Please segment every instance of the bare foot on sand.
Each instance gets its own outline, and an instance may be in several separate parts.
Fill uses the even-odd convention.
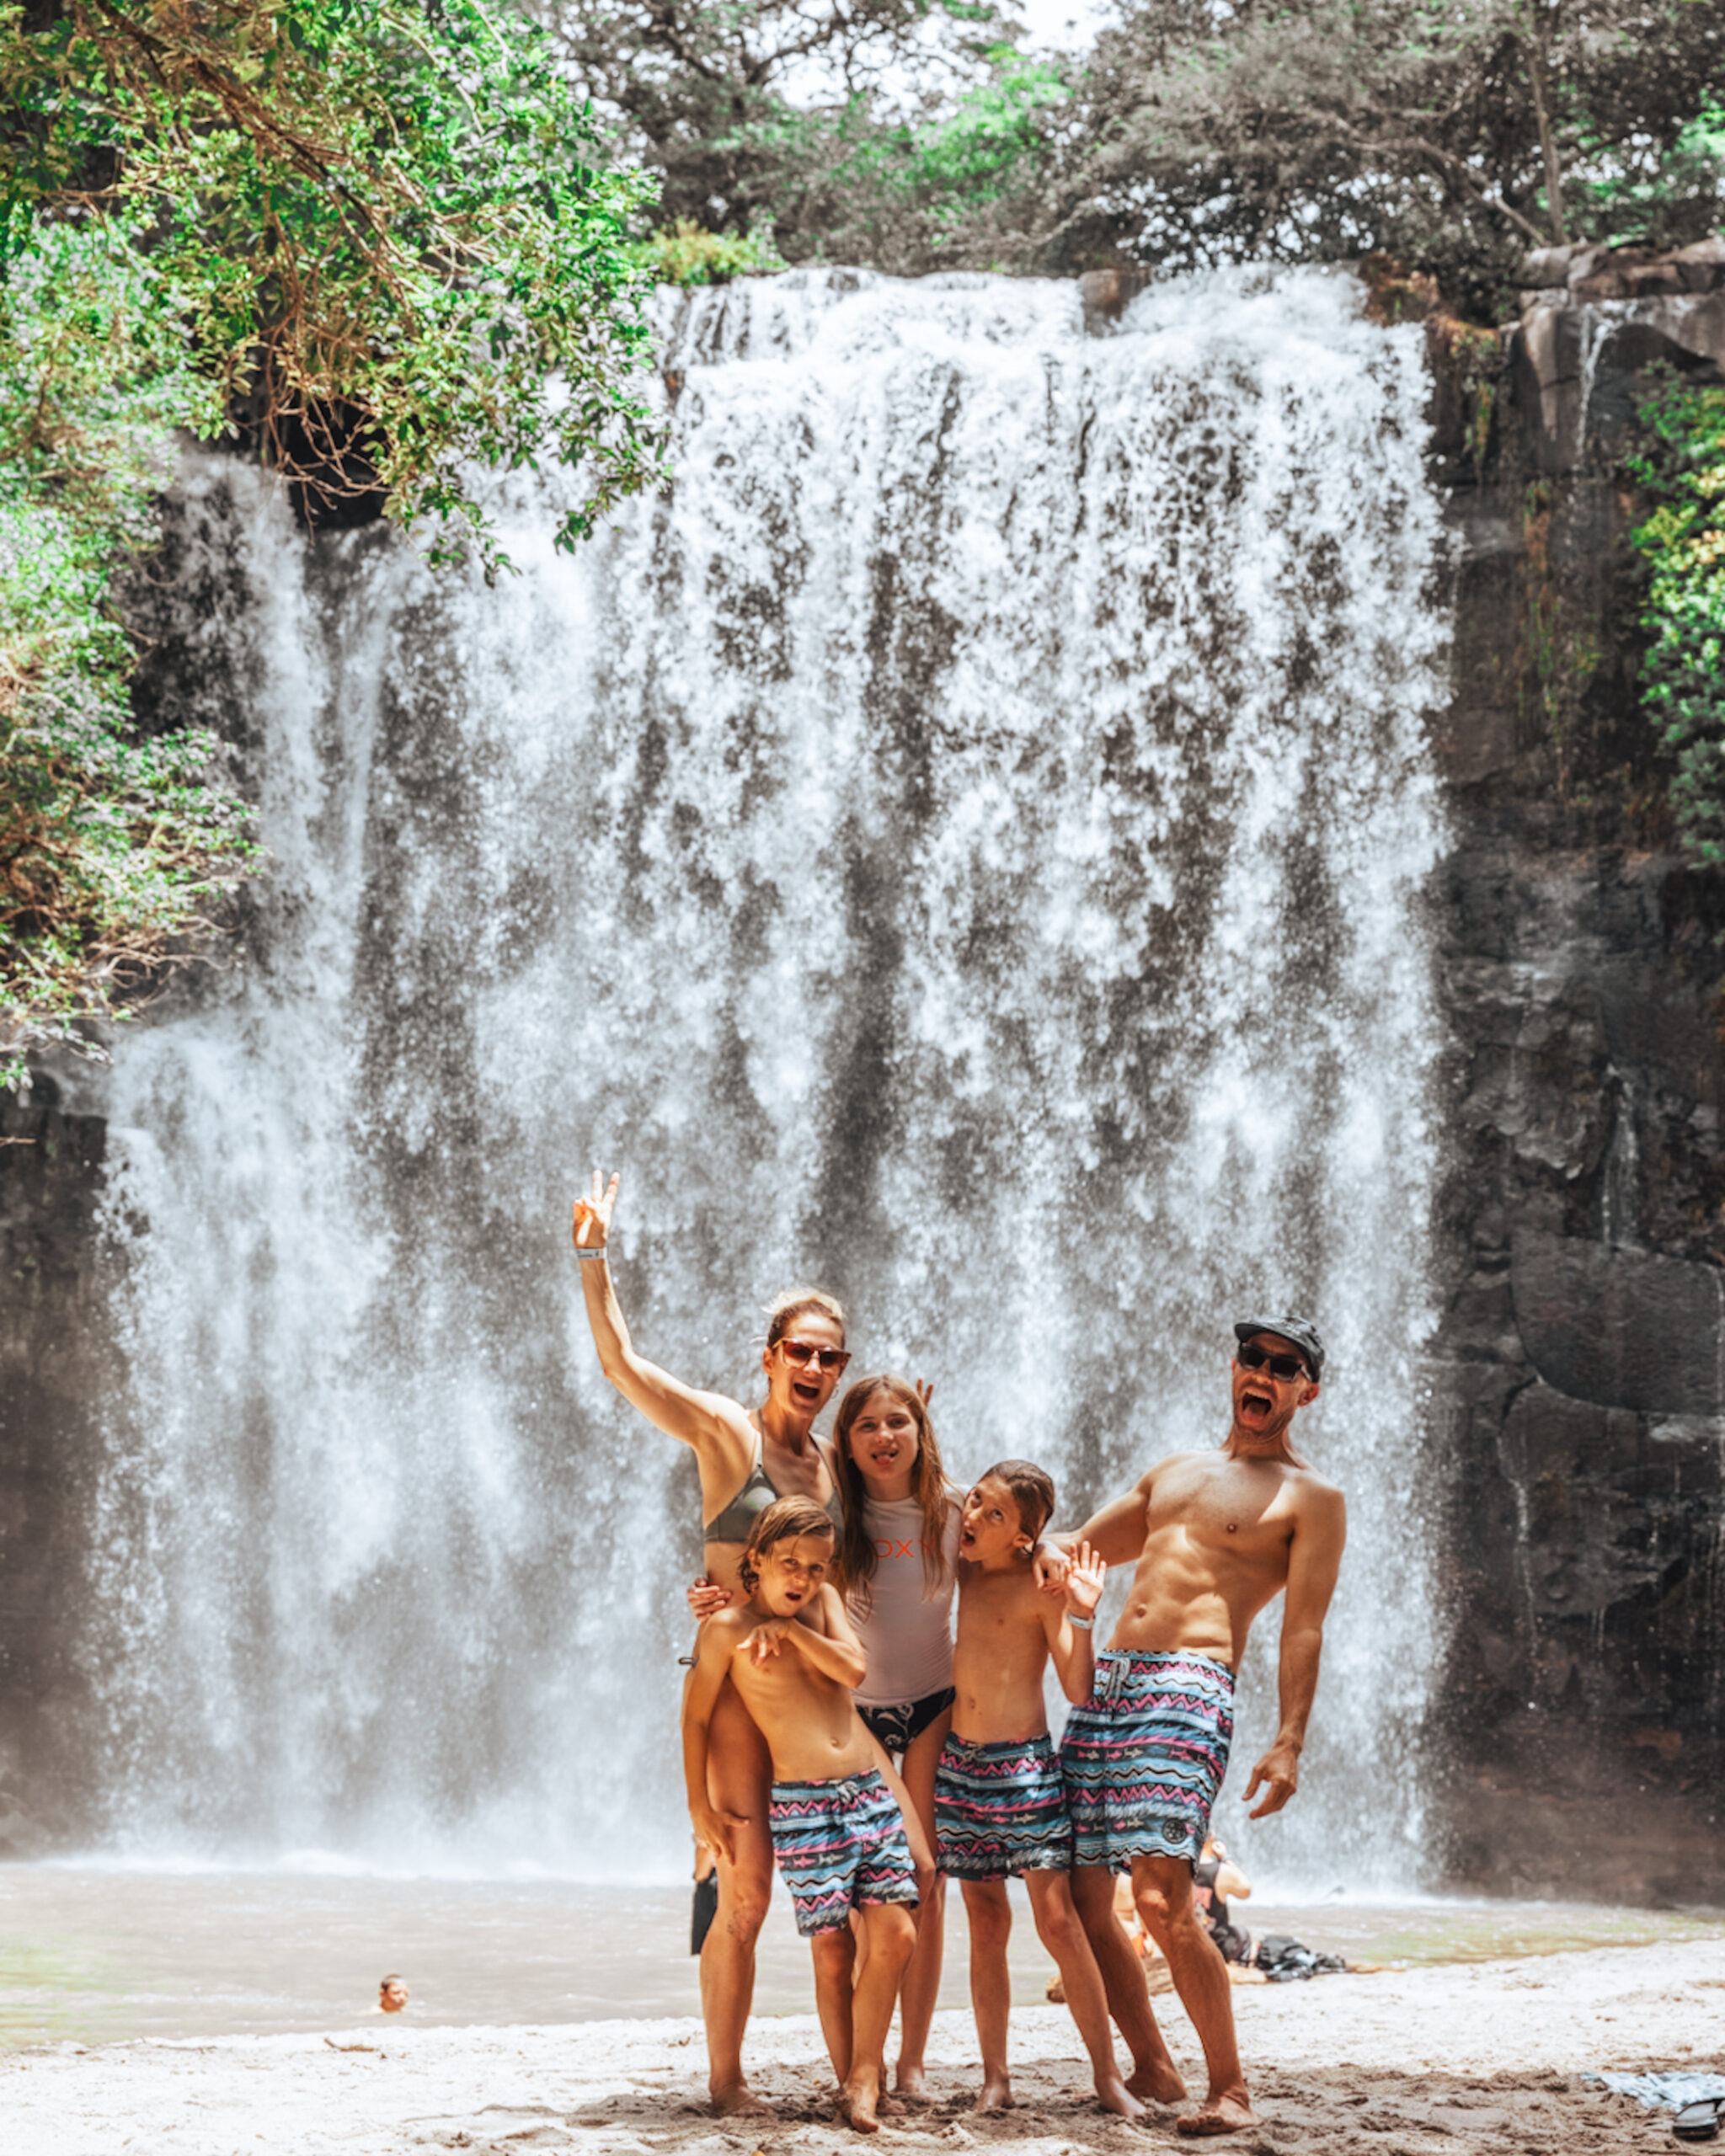
[[[996,2078],[986,2078],[972,2108],[974,2111],[980,2113],[995,2113],[1015,2107],[1008,2079],[1003,2074]]]
[[[926,2069],[921,2066],[907,2068],[901,2063],[895,2073],[895,2094],[907,2104],[919,2106],[930,2105],[935,2100],[927,2086]]]
[[[1209,2137],[1250,2129],[1258,2125],[1244,2090],[1209,2098],[1199,2111],[1176,2121],[1177,2132],[1189,2137]]]
[[[1145,2101],[1172,2105],[1184,2100],[1188,2094],[1186,2084],[1171,2060],[1162,2059],[1136,2067],[1124,2084],[1130,2094]]]
[[[722,2116],[776,2116],[771,2106],[754,2093],[745,2083],[740,2082],[727,2088],[710,2090],[713,2109]]]
[[[1146,2108],[1117,2075],[1098,2075],[1095,2080],[1096,2095],[1104,2108],[1130,2121],[1138,2121],[1146,2117]]]
[[[838,2100],[839,2114],[855,2132],[873,2134],[879,2130],[879,2108],[881,2095],[879,2084],[872,2076],[841,2084]]]

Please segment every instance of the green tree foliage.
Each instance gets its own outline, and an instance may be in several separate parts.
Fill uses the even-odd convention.
[[[1065,105],[1070,95],[1060,69],[1001,45],[984,56],[988,73],[936,110],[883,120],[856,102],[836,115],[804,121],[804,144],[823,150],[819,187],[811,191],[810,219],[820,235],[820,251],[829,259],[843,259],[844,243],[860,244],[865,258],[895,270],[916,270],[940,266],[978,266],[992,207],[1010,197],[1034,173],[1044,149],[1044,128],[1049,111]]]
[[[1725,866],[1725,388],[1694,387],[1668,377],[1642,406],[1642,446],[1629,462],[1632,472],[1653,507],[1633,534],[1633,542],[1650,565],[1651,579],[1642,622],[1652,638],[1642,668],[1642,702],[1676,760],[1670,796],[1685,848],[1693,860],[1712,867]]]
[[[1717,227],[1725,212],[1725,107],[1709,102],[1682,128],[1667,148],[1634,136],[1624,146],[1605,146],[1593,168],[1578,174],[1589,236],[1615,244],[1639,243],[1660,247],[1678,247]]]
[[[617,9],[609,0],[525,0],[551,32],[572,77],[618,126],[622,142],[660,175],[660,212],[676,222],[771,236],[787,259],[859,262],[897,271],[927,269],[951,256],[968,211],[999,196],[1007,174],[1041,152],[1040,131],[1025,119],[1040,104],[1065,94],[1052,70],[1017,58],[1006,36],[1010,25],[994,0],[655,0],[642,11]]]
[[[202,783],[215,744],[195,731],[142,739],[132,727],[127,695],[133,649],[116,618],[112,585],[119,561],[154,536],[153,496],[166,476],[166,430],[195,412],[211,419],[209,387],[188,364],[185,339],[159,300],[146,253],[72,222],[46,221],[11,269],[0,298],[0,1041],[76,1038],[78,1018],[109,1011],[150,976],[168,945],[215,890],[249,858],[244,809],[230,793]],[[0,1075],[16,1080],[17,1056]]]
[[[0,0],[0,1029],[16,1043],[112,1014],[247,853],[242,813],[200,778],[213,744],[190,732],[142,739],[126,707],[131,651],[113,600],[119,568],[148,538],[173,429],[248,436],[314,507],[371,493],[441,560],[473,553],[489,575],[505,564],[473,476],[479,466],[557,465],[568,475],[557,540],[571,546],[619,499],[658,477],[659,440],[636,384],[648,348],[638,304],[645,280],[626,239],[646,183],[606,166],[591,123],[538,34],[494,0]]]
[[[786,253],[798,260],[859,263],[898,274],[916,274],[943,267],[989,266],[983,248],[989,209],[1023,186],[1042,154],[1044,108],[1065,104],[1069,94],[1057,69],[1001,45],[984,56],[984,76],[949,99],[894,112],[862,97],[761,125],[750,136],[773,159],[795,220],[782,235]]]
[[[987,245],[1049,264],[1139,259],[1175,268],[1241,259],[1341,259],[1381,250],[1436,272],[1452,295],[1487,309],[1498,303],[1516,258],[1529,247],[1586,237],[1682,242],[1712,228],[1722,213],[1720,144],[1701,120],[1725,84],[1725,13],[1714,0],[1130,0],[1076,77],[1076,104],[1049,133],[1037,183]]]
[[[567,510],[561,536],[571,541],[654,472],[653,436],[633,380],[647,336],[632,304],[638,277],[622,243],[644,185],[601,164],[591,125],[537,35],[486,0],[69,0],[34,31],[17,4],[0,8],[0,104],[13,114],[10,164],[0,203],[0,265],[17,259],[44,216],[107,218],[120,244],[144,238],[160,307],[171,312],[225,412],[251,407],[272,461],[315,488],[382,485],[393,516],[493,546],[467,469],[551,459],[585,474],[584,498]],[[574,391],[566,398],[552,384],[560,368]],[[344,481],[344,456],[367,468]]]
[[[1717,227],[1725,205],[1725,9],[1717,0],[1124,0],[1088,54],[1033,63],[1013,52],[1008,0],[651,0],[638,12],[601,0],[522,0],[550,24],[569,66],[662,180],[665,214],[744,232],[769,223],[788,259],[850,259],[901,271],[945,265],[1056,270],[1138,262],[1173,270],[1237,260],[1342,259],[1381,252],[1438,276],[1449,298],[1487,319],[1500,312],[1527,249],[1575,238],[1680,244]]]
[[[691,219],[682,218],[633,246],[631,253],[644,271],[660,283],[683,286],[727,282],[740,275],[772,274],[787,268],[766,232],[713,232]]]

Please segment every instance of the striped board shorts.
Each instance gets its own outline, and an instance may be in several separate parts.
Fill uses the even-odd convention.
[[[792,1897],[798,1932],[806,1938],[846,1926],[851,1908],[889,1903],[916,1904],[920,1896],[899,1803],[877,1769],[858,1774],[804,1782],[776,1782],[772,1786],[768,1821],[776,1857]]]
[[[1145,1654],[1110,1648],[1097,1653],[1092,1696],[1070,1713],[1060,1750],[1074,1833],[1076,1864],[1126,1871],[1138,1854],[1199,1861],[1214,1801],[1224,1778],[1232,1732],[1233,1675],[1225,1663],[1188,1651]]]
[[[1026,1740],[981,1745],[948,1734],[937,1764],[934,1791],[938,1866],[942,1873],[962,1879],[993,1880],[1040,1870],[1068,1870],[1073,1860],[1073,1838],[1060,1764],[1049,1737],[1045,1734]]]

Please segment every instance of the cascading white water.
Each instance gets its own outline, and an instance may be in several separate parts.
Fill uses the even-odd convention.
[[[1370,326],[1345,275],[1220,277],[1148,293],[1109,339],[1085,339],[1071,286],[807,272],[665,304],[676,483],[569,560],[526,486],[505,504],[519,577],[497,590],[430,574],[382,529],[304,544],[265,483],[226,461],[190,466],[204,568],[233,606],[206,628],[209,668],[238,683],[254,728],[270,869],[248,973],[201,1009],[125,1040],[113,1078],[112,1303],[134,1377],[112,1412],[88,1639],[114,1837],[126,1848],[644,1874],[684,1861],[675,1729],[685,1581],[700,1561],[692,1466],[604,1386],[586,1337],[566,1241],[569,1198],[593,1161],[623,1168],[619,1289],[643,1349],[694,1382],[755,1397],[761,1304],[789,1281],[818,1279],[852,1305],[856,1363],[931,1377],[947,1459],[961,1480],[1007,1450],[1049,1464],[1070,1518],[1167,1450],[1223,1437],[1232,1315],[1270,1303],[1314,1312],[1332,1340],[1332,1374],[1302,1442],[1348,1490],[1353,1525],[1302,1794],[1287,1817],[1240,1838],[1277,1881],[1413,1878],[1422,1826],[1414,1752],[1437,1637],[1418,1486],[1435,1006],[1421,896],[1440,837],[1423,719],[1439,693],[1439,516],[1420,465],[1426,389],[1418,331]],[[1274,1611],[1248,1657],[1233,1795],[1274,1725]]]

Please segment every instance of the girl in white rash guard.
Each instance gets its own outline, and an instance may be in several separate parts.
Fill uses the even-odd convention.
[[[914,1384],[882,1374],[857,1380],[846,1393],[836,1419],[830,1463],[844,1507],[836,1566],[850,1615],[868,1657],[867,1675],[854,1694],[860,1715],[886,1751],[901,1761],[902,1780],[932,1844],[934,1772],[950,1723],[953,1702],[953,1609],[960,1505],[947,1482],[927,1406]],[[919,1913],[917,1945],[903,1980],[896,2090],[914,2099],[925,2095],[924,2052],[939,1986],[943,1949],[944,1881],[937,1879]]]

